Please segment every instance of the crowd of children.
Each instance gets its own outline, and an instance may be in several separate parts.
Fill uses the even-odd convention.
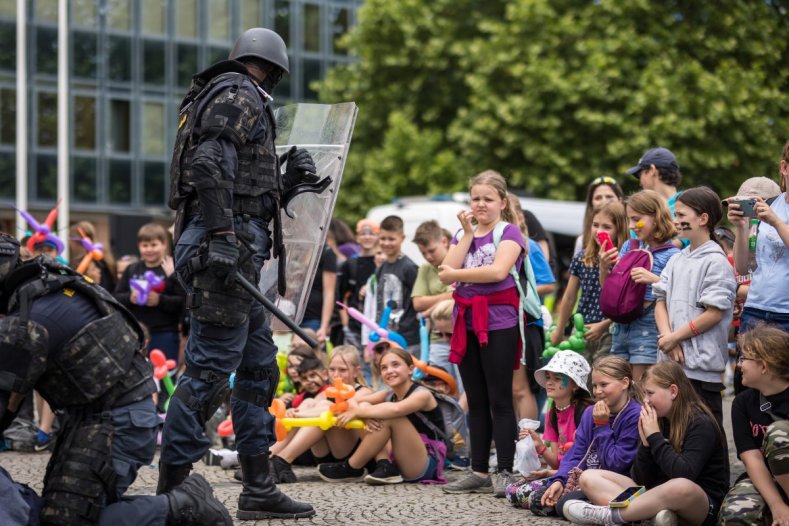
[[[318,335],[319,349],[280,338],[286,388],[277,392],[289,418],[319,417],[334,407],[329,389],[336,378],[353,390],[347,410],[336,410],[333,427],[295,427],[271,449],[272,476],[280,483],[298,482],[293,464],[316,464],[318,477],[328,482],[361,481],[374,485],[414,482],[442,484],[446,493],[490,493],[538,516],[559,516],[578,524],[622,524],[648,520],[658,524],[789,524],[789,253],[789,141],[779,163],[780,185],[755,179],[746,181],[737,196],[723,200],[707,186],[678,190],[681,179],[677,158],[666,148],[650,149],[628,173],[638,179],[643,190],[626,196],[613,177],[597,177],[588,187],[583,230],[569,261],[568,279],[550,327],[540,300],[557,288],[550,252],[530,237],[535,220],[508,191],[505,178],[490,169],[470,179],[470,209],[460,212],[454,226],[428,221],[418,226],[413,240],[426,260],[420,267],[401,252],[405,228],[399,216],[357,222],[354,235],[342,222],[334,221],[311,296],[312,309],[304,324]],[[86,272],[114,293],[146,327],[150,345],[181,364],[185,294],[174,274],[165,228],[149,223],[138,232],[139,256],[94,261]],[[541,468],[527,473],[515,473],[516,440],[529,438]],[[729,416],[723,410],[724,372],[735,357],[741,382]],[[730,418],[736,452],[746,470],[732,486],[724,422]],[[382,339],[343,309],[330,309],[335,299],[382,325],[392,336]],[[583,330],[566,340],[573,313],[583,315]],[[542,432],[517,427],[520,418],[542,419]],[[444,479],[444,468],[469,470],[450,484]],[[81,223],[79,233],[95,238],[91,225]],[[725,208],[731,229],[721,226]]]

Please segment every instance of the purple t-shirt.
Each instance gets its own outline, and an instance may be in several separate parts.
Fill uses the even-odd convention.
[[[480,237],[474,237],[463,264],[463,268],[476,268],[493,264],[495,257],[495,246],[493,242],[493,230]],[[503,280],[496,283],[458,283],[455,290],[461,297],[468,298],[478,295],[487,295],[515,287],[515,282],[510,274]],[[517,311],[516,307],[505,305],[490,305],[489,310],[488,330],[497,330],[510,328],[518,324]],[[508,224],[502,234],[501,241],[509,240],[514,241],[525,250],[523,237],[519,229],[514,224]],[[471,331],[471,311],[466,311],[466,327]],[[523,250],[515,262],[518,267],[522,264],[523,256]],[[451,242],[456,245],[458,241],[457,234]]]

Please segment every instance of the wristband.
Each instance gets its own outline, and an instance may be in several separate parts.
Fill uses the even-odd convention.
[[[547,449],[547,447],[544,443],[542,446],[542,447],[537,450],[538,457],[539,456],[543,456],[543,455]]]
[[[601,421],[593,420],[594,425],[608,425],[609,421]]]
[[[692,320],[690,321],[689,321],[688,325],[690,329],[695,336],[699,336],[701,333],[697,328]]]

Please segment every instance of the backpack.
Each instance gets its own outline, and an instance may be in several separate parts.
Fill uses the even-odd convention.
[[[641,267],[651,271],[653,263],[653,254],[657,252],[671,248],[671,244],[647,249],[639,249],[639,241],[635,239],[630,239],[631,250],[619,260],[609,274],[601,289],[600,296],[600,308],[604,316],[618,323],[630,323],[643,315],[643,304],[647,285],[635,282],[630,275],[632,268]]]
[[[421,422],[438,436],[444,443],[447,447],[447,458],[453,458],[456,456],[468,456],[468,448],[470,445],[470,438],[466,424],[466,415],[456,399],[450,396],[432,389],[419,383],[416,384],[427,389],[432,394],[437,403],[442,415],[444,423],[444,429],[437,428],[425,415],[420,412],[413,413]],[[464,446],[456,448],[454,438],[456,434],[462,438]],[[393,392],[387,397],[387,401],[394,402],[394,394]]]

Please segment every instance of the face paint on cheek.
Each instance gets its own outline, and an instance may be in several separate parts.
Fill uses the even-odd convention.
[[[561,388],[567,388],[569,385],[569,377],[565,376],[567,375],[562,375],[562,379],[560,385]]]
[[[683,231],[688,231],[692,230],[692,229],[691,225],[687,222],[680,222],[680,229]]]
[[[635,227],[640,229],[644,228],[645,224],[643,221],[644,220],[640,220],[635,223]]]

